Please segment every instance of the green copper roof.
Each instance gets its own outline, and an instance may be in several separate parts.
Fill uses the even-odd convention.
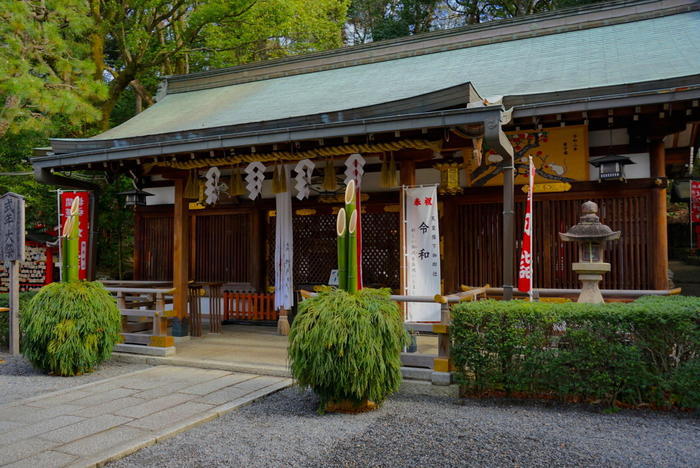
[[[95,139],[116,139],[267,121],[340,111],[418,96],[469,82],[482,96],[505,95],[524,95],[635,83],[700,74],[700,11],[639,21],[484,45],[374,63],[167,95],[155,105],[121,125],[99,135]]]

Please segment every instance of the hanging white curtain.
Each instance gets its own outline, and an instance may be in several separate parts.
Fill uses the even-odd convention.
[[[274,304],[276,309],[285,308],[283,309],[290,310],[293,304],[293,239],[291,189],[290,178],[290,169],[288,165],[284,165],[284,175],[286,179],[287,192],[276,194],[276,233],[275,256],[275,299]]]

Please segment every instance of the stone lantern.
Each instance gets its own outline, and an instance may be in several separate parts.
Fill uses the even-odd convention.
[[[565,233],[559,233],[561,240],[570,242],[575,241],[579,246],[579,261],[572,264],[572,268],[578,275],[583,287],[577,302],[588,303],[603,303],[604,301],[598,285],[604,274],[610,271],[610,264],[604,261],[605,241],[616,240],[620,239],[621,231],[613,232],[608,226],[601,223],[597,214],[598,210],[598,205],[590,200],[582,204],[582,215],[578,224],[574,225]]]

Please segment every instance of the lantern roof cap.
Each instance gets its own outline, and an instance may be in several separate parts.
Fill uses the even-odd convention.
[[[621,232],[612,230],[609,226],[601,223],[598,216],[598,205],[592,201],[588,201],[582,204],[582,215],[579,222],[573,226],[565,233],[560,233],[560,238],[564,241],[595,241],[616,240],[620,238]]]
[[[150,196],[154,196],[154,194],[144,191],[140,189],[136,188],[136,189],[120,192],[116,195],[122,195],[120,196],[129,195],[137,195]]]
[[[612,163],[617,162],[623,165],[636,164],[636,163],[626,156],[618,155],[611,155],[613,154],[601,157],[588,161],[592,166],[597,167],[604,163]]]

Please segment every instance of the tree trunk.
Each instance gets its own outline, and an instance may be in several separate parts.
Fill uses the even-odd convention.
[[[110,128],[110,120],[111,114],[122,93],[134,79],[137,72],[128,66],[121,74],[120,72],[109,84],[109,98],[99,107],[102,114],[100,125],[101,130],[105,131]]]

